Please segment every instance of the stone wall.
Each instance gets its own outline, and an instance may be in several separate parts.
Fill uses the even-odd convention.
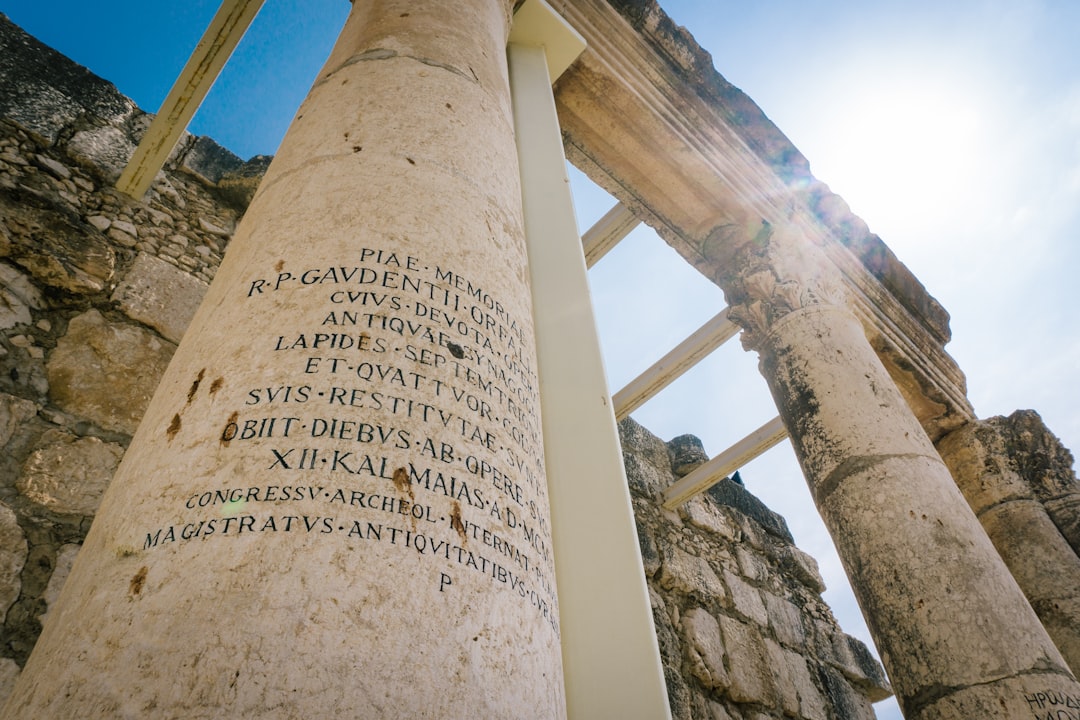
[[[825,588],[814,559],[796,548],[783,518],[768,509],[741,485],[728,479],[672,512],[662,509],[663,490],[677,480],[673,467],[682,474],[693,468],[685,459],[685,437],[666,444],[629,418],[619,425],[624,457],[674,718],[681,720],[696,718],[757,720],[782,717],[849,720],[875,717],[871,704],[892,694],[882,668],[860,641],[842,632],[820,594]]]
[[[31,651],[49,607],[58,594],[104,491],[174,350],[216,270],[235,224],[268,161],[262,157],[245,163],[207,139],[185,136],[144,202],[132,200],[111,188],[150,118],[108,84],[36,42],[0,15],[0,586],[0,696],[4,696]],[[756,719],[784,717],[845,720],[874,717],[870,702],[890,694],[880,667],[861,643],[841,632],[820,594],[823,588],[814,560],[794,547],[785,522],[730,480],[673,513],[660,509],[660,490],[674,481],[671,455],[664,443],[630,420],[621,424],[625,457],[675,718]]]

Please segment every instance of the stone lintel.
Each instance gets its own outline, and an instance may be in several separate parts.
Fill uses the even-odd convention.
[[[774,223],[795,221],[826,247],[827,254],[840,269],[872,343],[930,435],[937,438],[974,417],[966,397],[964,377],[943,346],[949,340],[948,314],[878,237],[829,188],[812,177],[804,157],[749,98],[717,73],[710,57],[683,28],[676,26],[653,0],[577,0],[560,5],[559,10],[588,41],[588,49],[556,84],[556,97],[568,158],[652,227],[693,266],[713,281],[732,253],[755,235],[763,220]]]

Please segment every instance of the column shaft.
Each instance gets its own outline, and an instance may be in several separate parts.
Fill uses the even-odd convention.
[[[548,515],[527,264],[505,54],[511,7],[509,0],[357,0],[342,36],[299,111],[114,479],[70,577],[6,710],[7,718],[166,717],[203,718],[458,718],[565,717],[558,620]]]
[[[1012,418],[994,418],[987,422],[976,421],[954,431],[939,441],[937,447],[961,491],[1073,672],[1080,670],[1080,558],[1063,535],[1036,494],[1035,487],[1042,483],[1067,486],[1076,484],[1071,471],[1071,457],[1056,467],[1030,462],[1033,455],[1044,461],[1048,453],[1040,452],[1027,428],[1011,426],[1014,419],[1031,420],[1034,413],[1018,413]],[[1051,434],[1044,427],[1040,427],[1044,439]]]
[[[774,230],[766,228],[722,281],[733,305],[732,317],[748,328],[743,340],[760,353],[760,363],[824,521],[836,545],[907,720],[1030,717],[1040,694],[1054,693],[1080,701],[1080,688],[956,487],[948,471],[872,349],[858,320],[843,306],[843,291],[818,247],[792,226]]]

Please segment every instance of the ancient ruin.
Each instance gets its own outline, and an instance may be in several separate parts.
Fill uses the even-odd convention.
[[[963,375],[946,352],[948,315],[876,235],[808,171],[806,161],[750,100],[716,73],[708,55],[652,1],[576,0],[555,5],[472,0],[460,3],[359,3],[276,157],[243,161],[210,139],[184,134],[143,197],[115,189],[152,118],[107,83],[33,39],[0,14],[0,608],[3,718],[168,717],[600,717],[841,720],[875,717],[871,703],[895,693],[906,718],[1080,718],[1080,492],[1070,456],[1033,411],[980,421],[965,398]],[[790,436],[819,510],[837,545],[885,666],[836,625],[814,560],[795,546],[785,522],[739,484],[707,475],[726,466],[689,437],[664,443],[628,417],[634,392],[607,396],[588,314],[571,297],[592,253],[557,206],[560,151],[621,202],[623,215],[645,222],[725,293],[728,302],[702,342],[712,347],[735,334],[759,357],[780,417],[735,456]],[[561,64],[552,33],[571,38]],[[575,436],[597,441],[575,455]]]

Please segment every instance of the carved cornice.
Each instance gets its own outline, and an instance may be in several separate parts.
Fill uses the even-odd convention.
[[[724,287],[724,274],[741,250],[756,237],[764,222],[776,227],[791,222],[814,243],[841,283],[849,309],[860,318],[871,342],[896,379],[907,383],[909,401],[927,410],[920,415],[932,436],[972,415],[960,370],[943,348],[949,337],[947,313],[843,201],[810,175],[805,160],[751,100],[717,74],[708,55],[651,0],[566,0],[550,3],[588,40],[587,50],[556,85],[556,97],[568,157],[592,179],[619,199],[706,277]],[[798,280],[778,278],[767,304],[745,309],[744,319],[751,327],[754,313],[773,318],[789,303],[805,303],[809,297],[803,284],[797,292],[786,284]],[[732,304],[746,304],[732,296]]]

